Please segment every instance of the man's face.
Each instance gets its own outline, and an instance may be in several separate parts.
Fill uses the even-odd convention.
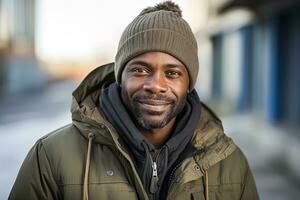
[[[189,86],[189,77],[185,66],[178,60],[174,57],[168,54],[160,52],[148,52],[135,57],[127,63],[122,73],[121,86],[121,94],[124,104],[134,117],[139,126],[147,130],[162,128],[166,125],[181,111],[185,104]]]

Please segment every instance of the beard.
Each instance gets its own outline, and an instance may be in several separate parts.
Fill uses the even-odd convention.
[[[186,95],[182,98],[180,99],[168,97],[164,95],[160,94],[150,94],[152,95],[142,96],[136,96],[131,100],[129,105],[129,109],[137,124],[138,125],[143,128],[147,130],[157,129],[165,127],[170,121],[180,113],[185,105],[186,101]],[[161,112],[159,111],[145,111],[145,110],[141,108],[140,102],[143,102],[143,100],[159,100],[163,101],[168,102],[168,105],[166,110]],[[159,116],[164,115],[164,117],[160,120],[147,119],[146,115],[155,116]]]

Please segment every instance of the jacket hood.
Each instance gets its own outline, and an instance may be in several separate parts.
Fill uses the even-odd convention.
[[[106,121],[97,108],[98,104],[98,99],[101,94],[101,88],[104,83],[111,82],[115,81],[114,72],[114,63],[110,63],[105,65],[98,67],[88,74],[86,77],[74,91],[72,94],[72,103],[71,107],[72,119],[73,123],[79,130],[82,135],[86,138],[88,138],[90,133],[93,133],[94,136],[93,141],[95,143],[100,143],[109,145],[113,145],[114,143],[112,139],[115,138],[117,141],[118,136],[115,134],[110,134],[110,132],[115,133],[117,131],[110,131],[106,128],[113,130],[115,129]]]
[[[90,132],[94,134],[93,143],[99,143],[109,145],[120,145],[118,142],[118,135],[116,131],[112,126],[97,109],[99,96],[101,95],[101,88],[105,82],[115,82],[114,69],[114,63],[110,63],[99,67],[94,70],[86,77],[72,94],[73,95],[71,108],[73,124],[77,127],[82,135],[87,139]],[[200,119],[196,128],[191,143],[198,149],[202,151],[201,162],[203,166],[203,169],[206,169],[223,159],[232,153],[236,148],[232,140],[224,134],[223,126],[219,118],[203,103],[201,103],[202,108]]]

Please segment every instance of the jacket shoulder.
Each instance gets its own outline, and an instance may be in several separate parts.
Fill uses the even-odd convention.
[[[224,161],[225,162],[231,165],[231,164],[236,163],[238,163],[241,168],[244,169],[248,167],[248,162],[246,157],[242,151],[237,145],[236,148],[232,153],[232,154],[227,157]]]
[[[70,123],[55,130],[45,135],[38,140],[38,142],[40,142],[44,144],[50,144],[54,142],[54,143],[60,141],[60,140],[64,140],[68,137],[73,137],[78,135],[79,131],[74,125]]]
[[[31,149],[27,155],[21,167],[13,187],[10,194],[9,199],[24,199],[24,195],[29,199],[61,199],[61,193],[59,187],[62,183],[62,177],[60,172],[63,167],[59,167],[62,161],[69,156],[64,156],[69,150],[67,139],[68,140],[74,136],[71,136],[77,132],[72,125],[67,125],[46,135],[39,139]]]
[[[71,171],[75,173],[81,174],[83,170],[82,166],[83,166],[85,156],[87,147],[87,143],[86,139],[82,136],[77,128],[73,124],[69,124],[46,135],[37,141],[36,145],[39,149],[43,149],[43,155],[47,160],[51,168],[53,174],[56,180],[61,184],[74,182],[80,182],[81,179],[79,175],[76,179],[71,177],[67,176]]]
[[[238,184],[243,185],[248,173],[250,170],[247,159],[239,147],[235,147],[237,148],[227,157],[221,161],[217,164],[211,167],[208,172],[214,177],[219,177],[213,180],[217,181],[219,182],[214,184],[219,184],[224,185],[229,184]]]
[[[67,151],[72,149],[72,147],[74,148],[78,148],[78,146],[82,146],[83,143],[85,143],[85,139],[80,133],[78,129],[72,124],[68,124],[60,128],[49,133],[41,138],[37,141],[37,145],[41,145],[45,149],[46,153],[51,154],[55,154],[59,155],[63,151]]]

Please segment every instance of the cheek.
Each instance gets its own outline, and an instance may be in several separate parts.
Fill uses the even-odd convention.
[[[127,78],[127,76],[125,80],[124,78],[121,83],[122,96],[123,100],[125,100],[127,102],[129,101],[139,88],[139,86],[138,82],[132,79],[133,78]]]
[[[187,94],[189,90],[189,85],[188,81],[179,81],[177,82],[173,82],[170,84],[169,85],[174,94],[176,95],[179,100],[183,99]]]
[[[124,84],[122,82],[121,87],[121,98],[125,106],[128,107],[129,105],[129,98],[127,90]]]

